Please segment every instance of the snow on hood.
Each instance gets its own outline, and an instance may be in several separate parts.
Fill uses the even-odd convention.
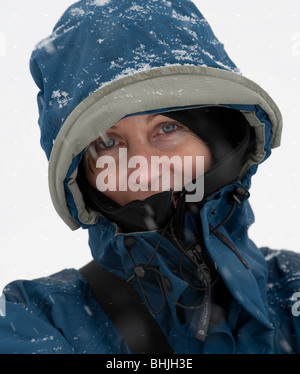
[[[78,2],[68,8],[56,25],[51,35],[38,44],[32,54],[30,62],[31,73],[38,87],[39,124],[41,131],[41,144],[49,160],[49,183],[52,200],[57,212],[72,229],[95,223],[98,216],[85,208],[76,180],[77,167],[86,146],[115,123],[129,114],[159,112],[180,108],[207,105],[226,105],[243,111],[251,125],[255,127],[257,138],[257,151],[241,172],[241,176],[253,165],[257,164],[270,155],[271,148],[280,145],[281,125],[281,115],[276,105],[266,92],[253,82],[243,77],[215,36],[209,25],[191,0],[169,0],[90,0]]]

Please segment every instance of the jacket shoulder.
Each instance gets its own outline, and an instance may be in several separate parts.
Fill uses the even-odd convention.
[[[50,296],[53,294],[79,294],[83,292],[86,285],[79,272],[74,269],[66,269],[46,277],[39,278],[31,280],[17,280],[10,283],[5,287],[3,291],[6,301],[16,303],[33,310],[37,313],[39,309],[43,310],[48,303],[54,303]]]
[[[119,337],[108,317],[94,298],[88,283],[78,270],[72,269],[67,269],[47,277],[31,280],[20,280],[13,282],[6,286],[3,293],[6,306],[5,316],[0,318],[0,353],[61,353],[65,354],[76,353],[121,353]]]
[[[57,327],[56,317],[53,312],[56,299],[64,295],[73,295],[83,292],[79,276],[75,270],[64,270],[51,276],[33,280],[17,280],[10,283],[4,288],[3,293],[4,306],[0,320],[0,353],[7,353],[73,353],[74,351],[68,341]]]
[[[300,253],[287,250],[274,250],[267,248],[262,248],[268,267],[268,282],[267,287],[269,307],[269,311],[275,327],[275,333],[278,337],[278,341],[281,347],[277,349],[283,350],[286,353],[300,353],[300,265]]]
[[[261,250],[264,256],[268,266],[269,276],[269,282],[271,282],[274,287],[276,286],[283,287],[293,282],[300,283],[300,253],[288,250],[274,250],[266,247],[262,247]]]

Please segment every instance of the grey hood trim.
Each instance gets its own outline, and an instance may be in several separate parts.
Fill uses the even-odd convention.
[[[282,126],[282,116],[277,106],[272,99],[262,88],[252,81],[238,74],[229,71],[208,67],[187,65],[181,66],[173,65],[165,67],[152,69],[130,75],[105,85],[81,102],[71,113],[62,127],[54,143],[49,162],[49,171],[48,175],[51,198],[57,212],[68,226],[72,229],[76,229],[80,226],[74,219],[67,205],[64,183],[73,158],[81,152],[94,140],[125,116],[135,113],[153,111],[192,106],[211,105],[259,105],[267,114],[272,124],[272,149],[280,145]],[[79,220],[85,224],[94,224],[97,220],[99,213],[87,209],[75,180],[77,173],[76,169],[68,183],[77,207]],[[265,155],[264,147],[265,143],[264,126],[253,113],[245,113],[250,124],[255,127],[257,142],[257,152],[243,168],[241,175],[248,169],[251,164],[256,164],[262,161]]]

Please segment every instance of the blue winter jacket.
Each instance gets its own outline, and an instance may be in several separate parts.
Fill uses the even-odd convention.
[[[38,87],[39,124],[41,132],[41,144],[49,160],[49,186],[54,206],[60,216],[72,230],[83,228],[89,231],[89,243],[93,257],[103,267],[123,279],[129,279],[134,272],[125,244],[129,236],[132,241],[131,255],[136,264],[145,264],[161,238],[160,246],[150,265],[168,278],[172,287],[166,296],[164,309],[153,316],[176,353],[261,353],[300,353],[300,313],[298,309],[300,282],[300,255],[284,250],[258,249],[248,236],[248,228],[255,221],[247,198],[239,202],[230,218],[219,229],[220,237],[210,229],[217,226],[228,216],[232,205],[227,197],[239,186],[248,190],[258,165],[269,157],[272,148],[279,146],[282,122],[279,110],[268,94],[256,84],[243,76],[228,56],[206,21],[190,0],[86,0],[77,2],[64,13],[50,36],[36,46],[30,61],[31,72]],[[122,118],[139,113],[155,113],[210,105],[224,106],[240,110],[256,132],[256,149],[243,167],[237,180],[215,192],[207,198],[200,212],[200,222],[204,245],[228,292],[228,314],[220,313],[212,290],[210,321],[205,339],[198,339],[197,331],[201,310],[185,312],[185,318],[181,318],[173,300],[193,306],[198,295],[177,272],[180,254],[174,243],[156,231],[125,233],[114,223],[86,205],[76,182],[79,163],[88,144]],[[130,353],[130,349],[116,328],[95,299],[85,278],[76,269],[66,269],[51,276],[34,280],[21,280],[13,282],[5,288],[0,316],[0,353]],[[162,294],[155,281],[145,284],[145,289],[152,306],[159,308]],[[142,300],[143,296],[137,282],[132,282]],[[194,224],[186,220],[185,226]]]

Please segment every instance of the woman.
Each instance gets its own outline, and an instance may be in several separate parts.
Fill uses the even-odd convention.
[[[198,353],[299,353],[299,320],[294,312],[297,300],[292,299],[300,287],[298,253],[257,248],[246,234],[254,219],[248,200],[251,179],[259,163],[268,158],[272,148],[279,147],[282,123],[280,111],[269,95],[253,82],[243,77],[228,56],[199,11],[190,1],[146,1],[139,5],[133,1],[108,1],[90,0],[77,2],[66,11],[55,27],[50,37],[42,41],[32,53],[31,72],[40,90],[38,97],[42,146],[49,160],[49,186],[54,206],[61,217],[71,229],[83,228],[89,230],[89,244],[95,262],[80,270],[66,270],[43,279],[13,282],[5,288],[6,316],[0,320],[0,351],[5,352],[42,353],[136,353],[123,326],[129,329],[135,341],[146,340],[153,352]],[[145,331],[138,326],[140,316],[152,319],[144,337],[136,336],[134,331]],[[105,305],[117,303],[119,297],[135,307],[116,311]],[[134,312],[140,308],[131,301],[130,291],[146,306],[136,318]],[[160,343],[153,348],[152,332],[157,328]],[[117,289],[117,300],[103,300]],[[126,298],[122,280],[131,287]],[[162,162],[152,168],[154,156]],[[106,274],[97,281],[97,273]]]

